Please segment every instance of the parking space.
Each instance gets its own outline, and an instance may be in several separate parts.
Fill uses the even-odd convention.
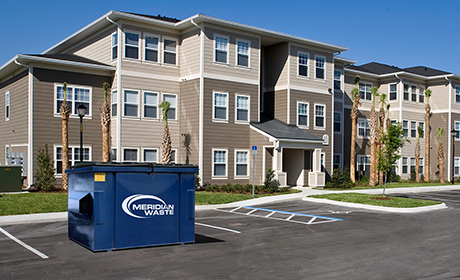
[[[460,206],[460,190],[450,190],[450,191],[428,192],[413,193],[403,194],[396,194],[392,196],[407,197],[418,199],[421,199],[439,201],[446,203],[446,205],[451,206]]]

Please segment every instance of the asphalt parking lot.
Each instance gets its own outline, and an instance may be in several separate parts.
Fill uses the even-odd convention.
[[[67,239],[67,222],[9,225],[1,228],[48,257],[42,257],[18,244],[0,232],[0,279],[222,279],[431,279],[460,278],[460,262],[458,255],[460,228],[460,191],[408,194],[407,196],[423,196],[428,199],[440,199],[447,203],[448,209],[414,214],[393,214],[307,202],[301,200],[269,204],[251,208],[222,208],[218,210],[200,211],[196,213],[196,244],[163,246],[95,253]]]

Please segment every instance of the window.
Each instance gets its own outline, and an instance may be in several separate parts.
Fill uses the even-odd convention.
[[[409,135],[409,131],[408,127],[409,123],[407,120],[403,120],[403,126],[402,124],[403,130],[403,135],[404,137],[408,137]]]
[[[248,176],[248,162],[249,164],[248,157],[248,151],[235,150],[235,177],[246,176]]]
[[[87,108],[86,115],[91,116],[91,95],[92,91],[91,88],[79,86],[67,85],[67,99],[68,105],[70,109],[70,114],[75,116],[78,115],[77,108],[78,106],[83,105]],[[60,107],[64,100],[64,89],[62,84],[55,84],[55,96],[56,100],[55,105],[56,106],[55,110],[55,114],[60,114]]]
[[[460,103],[460,86],[456,86],[455,88],[456,96],[456,102]]]
[[[424,93],[425,91],[424,87],[420,87],[419,90],[419,101],[420,103],[424,103],[424,99],[425,97]]]
[[[298,102],[297,122],[297,125],[300,126],[308,127],[309,126],[308,113],[309,107],[309,103],[304,103]]]
[[[134,90],[125,90],[124,93],[124,116],[138,117],[138,112],[139,96],[139,92]]]
[[[149,162],[154,163],[158,162],[158,150],[156,149],[143,149],[143,162]]]
[[[341,113],[339,112],[334,112],[334,132],[341,132]]]
[[[336,169],[340,169],[341,167],[341,155],[339,154],[333,156],[333,167],[334,171]]]
[[[397,120],[392,120],[390,121],[391,125],[396,125],[397,124]]]
[[[325,79],[325,58],[323,57],[315,57],[316,63],[316,73],[315,77],[318,79]]]
[[[216,92],[214,93],[213,112],[213,119],[216,120],[228,120],[228,109],[227,111],[228,103],[228,94],[226,93],[220,93]]]
[[[411,121],[411,136],[412,138],[416,138],[417,136],[417,122],[413,121]]]
[[[55,174],[58,175],[62,175],[63,170],[62,168],[63,152],[62,154],[63,149],[62,146],[55,146]],[[80,162],[80,147],[73,146],[69,146],[68,151],[69,165],[72,166]],[[83,161],[91,161],[91,148],[87,147],[83,147]]]
[[[363,99],[368,100],[372,100],[372,94],[370,89],[372,88],[372,84],[362,83],[361,82],[359,88],[360,98]]]
[[[397,100],[397,84],[390,84],[389,87],[390,87],[389,92],[389,100]]]
[[[411,101],[412,101],[416,102],[417,100],[417,86],[413,85],[411,87]]]
[[[422,132],[419,136],[420,138],[424,138],[425,128],[425,123],[423,122],[419,122],[419,126],[422,128]]]
[[[460,131],[460,122],[455,121],[454,124],[454,130],[458,132]],[[459,139],[460,139],[460,133],[456,133],[456,138]]]
[[[454,175],[460,175],[460,158],[454,158]]]
[[[149,61],[156,62],[160,61],[158,59],[158,54],[159,38],[154,36],[146,35],[144,38],[145,45],[145,49],[144,60]]]
[[[118,97],[117,92],[115,89],[113,92],[112,90],[111,99],[111,115],[113,116],[117,116],[117,103]]]
[[[176,65],[176,55],[177,51],[176,50],[177,44],[176,40],[164,39],[163,42],[163,63],[169,64]]]
[[[171,152],[171,163],[176,163],[176,149],[172,149]]]
[[[341,81],[342,71],[338,70],[334,70],[334,89],[339,90],[341,90]]]
[[[228,63],[228,37],[215,36],[215,62]]]
[[[424,158],[419,158],[419,174],[422,175],[424,174]]]
[[[138,149],[136,148],[124,148],[123,151],[123,161],[126,162],[138,162]]]
[[[218,177],[227,177],[227,150],[213,150],[213,176]]]
[[[10,116],[10,92],[6,92],[5,95],[5,116],[6,120],[9,120]]]
[[[402,157],[402,173],[404,174],[408,174],[408,158],[406,157]]]
[[[298,66],[299,64],[298,71],[298,75],[308,77],[308,63],[309,55],[305,53],[300,53],[299,51],[298,56]]]
[[[369,120],[367,119],[358,119],[358,136],[362,138],[368,138],[370,135],[370,131]]]
[[[249,96],[237,95],[236,96],[236,121],[239,122],[249,122],[249,108],[250,108],[249,104],[250,104],[249,100],[250,100]]]
[[[358,155],[357,158],[357,171],[360,172],[365,171],[369,171],[370,169],[370,156],[368,155]]]
[[[113,32],[111,37],[112,41],[111,43],[112,45],[112,59],[116,59],[118,56],[118,36],[117,32]]]
[[[163,94],[163,101],[166,101],[170,103],[170,107],[167,116],[169,121],[170,120],[177,120],[177,96],[173,94]]]
[[[157,93],[149,92],[144,92],[144,102],[143,104],[144,108],[143,117],[146,118],[158,118],[158,95]]]
[[[404,100],[409,100],[409,86],[408,84],[404,84]]]
[[[129,58],[138,59],[139,57],[139,37],[140,37],[138,33],[125,32],[125,58]]]
[[[240,66],[249,67],[249,53],[250,43],[247,41],[241,40],[237,40],[237,65]]]
[[[111,149],[111,162],[116,162],[117,160],[117,149],[115,148],[113,149]]]
[[[325,105],[315,105],[315,128],[325,128]]]
[[[411,157],[410,160],[410,170],[411,174],[414,173],[415,173],[416,164],[416,160],[415,157]]]

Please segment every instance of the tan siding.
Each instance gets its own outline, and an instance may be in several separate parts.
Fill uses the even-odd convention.
[[[279,120],[287,123],[287,101],[288,99],[287,94],[287,90],[280,90],[282,91],[278,91],[274,92],[274,117]]]
[[[205,27],[205,33],[206,35],[204,45],[205,45],[204,58],[204,73],[225,75],[229,77],[233,77],[253,80],[258,82],[259,78],[259,63],[260,57],[259,38],[254,36],[243,35],[235,31],[235,32],[209,27]],[[214,62],[214,36],[215,34],[229,37],[228,58],[228,65],[222,65]],[[250,41],[250,63],[249,68],[237,67],[236,64],[236,39],[241,39]]]
[[[154,91],[160,91],[168,93],[179,93],[180,89],[180,83],[178,82],[155,79],[144,78],[131,76],[122,76],[122,88],[125,89],[149,90]]]
[[[111,44],[111,34],[116,31],[116,27],[111,27],[89,37],[83,40],[76,46],[65,52],[70,53],[77,55],[107,64],[111,64],[112,60],[111,53],[112,55]]]
[[[200,75],[200,62],[201,44],[200,29],[194,30],[183,35],[180,44],[180,61],[179,59],[180,67],[180,73],[181,77],[188,76]]]
[[[288,48],[288,43],[281,43],[273,46],[267,47],[264,48],[264,87],[270,90],[277,86],[287,86],[287,70]]]
[[[428,88],[433,91],[432,92],[432,97],[431,95],[430,101],[431,109],[434,111],[440,110],[445,111],[449,110],[449,88],[450,87],[446,86],[447,81],[443,82],[444,83],[434,84],[430,84]],[[452,104],[455,104],[455,92],[456,91],[452,90]]]
[[[255,184],[262,185],[265,178],[265,175],[268,169],[272,169],[272,163],[273,151],[271,156],[267,150],[262,147],[267,146],[272,146],[274,143],[269,142],[267,137],[257,132],[250,128],[250,146],[254,145],[258,147],[258,152],[256,156],[255,169]],[[251,160],[250,173],[252,177],[252,172],[253,168],[252,164],[253,160],[253,156],[251,154]],[[263,160],[264,154],[265,152],[265,169],[263,169],[264,165]]]
[[[438,159],[437,155],[439,146],[439,143],[436,137],[438,127],[443,128],[444,132],[442,136],[442,140],[444,153],[444,179],[449,181],[452,179],[447,177],[448,171],[448,162],[451,161],[452,154],[448,154],[449,149],[448,143],[450,136],[448,128],[448,113],[443,113],[441,114],[433,114],[430,119],[431,133],[430,143],[432,147],[430,151],[430,179],[438,179],[439,177]],[[453,114],[452,119],[453,120],[452,129],[455,121],[460,121],[460,115],[456,114]],[[460,157],[460,146],[456,141],[456,157]],[[422,149],[423,155],[425,146],[423,144]]]
[[[187,147],[185,141],[186,137],[190,139],[189,150],[190,154],[188,159],[190,164],[199,164],[199,99],[200,92],[199,83],[199,79],[194,80],[181,83],[180,117],[180,163],[187,163]]]

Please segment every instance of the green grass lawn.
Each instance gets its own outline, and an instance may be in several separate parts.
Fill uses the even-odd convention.
[[[381,195],[375,195],[355,193],[332,193],[334,194],[313,195],[308,197],[334,200],[336,201],[347,202],[363,204],[380,206],[402,208],[409,208],[427,206],[434,205],[442,203],[441,202],[435,201],[424,200],[399,197],[393,197],[385,196],[391,198],[390,200],[371,199],[377,197],[384,197]]]
[[[251,199],[252,199],[252,194],[244,194],[226,193],[212,192],[200,191],[195,193],[195,205],[203,205],[222,204]],[[287,194],[302,192],[300,190],[292,189],[288,192],[282,193],[269,194],[259,195],[255,194],[254,198],[257,198],[267,196]]]
[[[388,183],[385,188],[398,188],[415,187],[436,186],[451,185],[451,183],[410,183],[404,182],[406,183]],[[379,185],[374,187],[368,186],[357,186],[346,190],[353,190],[374,189],[383,189],[383,185]],[[343,190],[345,189],[330,189],[330,188],[326,190]],[[456,186],[459,183],[455,183]]]

